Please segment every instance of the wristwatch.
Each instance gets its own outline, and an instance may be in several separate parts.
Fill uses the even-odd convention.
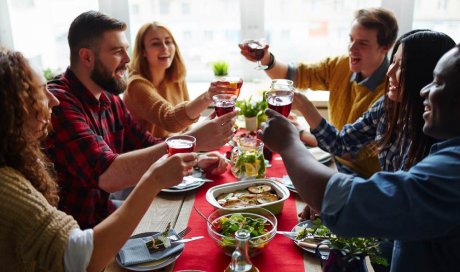
[[[272,69],[275,63],[275,59],[274,55],[270,52],[270,60],[268,64],[267,63],[267,67],[262,70],[268,70]]]

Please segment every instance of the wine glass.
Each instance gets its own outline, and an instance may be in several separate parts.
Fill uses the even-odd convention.
[[[214,82],[221,83],[227,85],[229,86],[227,87],[233,88],[233,95],[235,95],[237,99],[238,98],[243,84],[243,79],[239,77],[231,76],[222,76],[224,77],[219,77],[214,80]]]
[[[294,89],[292,80],[280,79],[274,79],[271,84],[270,91],[266,93],[266,100],[269,108],[274,110],[286,117],[288,117],[291,109],[292,103],[294,96]]]
[[[263,70],[267,68],[269,66],[263,65],[262,65],[261,61],[264,56],[265,50],[267,43],[264,39],[253,39],[249,40],[246,40],[243,45],[247,48],[249,52],[251,57],[255,59],[257,62],[257,66],[254,68],[258,70]]]
[[[235,111],[234,110],[237,97],[235,95],[229,94],[217,94],[219,95],[214,95],[212,98],[214,103],[215,111],[217,116],[221,116],[227,113]]]
[[[171,156],[177,153],[185,153],[194,152],[196,144],[196,138],[192,136],[188,135],[174,135],[176,136],[171,136],[166,139],[167,149],[169,156]]]

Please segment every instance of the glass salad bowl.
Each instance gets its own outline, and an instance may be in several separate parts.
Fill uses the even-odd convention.
[[[240,228],[248,229],[251,233],[251,237],[249,241],[249,256],[252,257],[261,253],[269,244],[276,234],[277,226],[277,219],[271,212],[263,208],[254,208],[242,212],[219,209],[215,211],[208,216],[208,220],[207,227],[209,236],[215,241],[217,245],[226,255],[231,256],[236,247],[236,241],[233,234]]]

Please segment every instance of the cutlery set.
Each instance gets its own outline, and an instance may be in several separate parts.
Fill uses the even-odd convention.
[[[171,245],[175,245],[181,243],[186,243],[192,241],[198,240],[204,238],[204,236],[198,236],[187,238],[182,238],[186,235],[191,231],[191,227],[187,226],[185,229],[175,235],[172,235],[167,237],[170,241]],[[324,240],[324,238],[316,236],[308,236],[304,239],[298,239],[295,237],[299,234],[296,232],[280,231],[276,231],[277,234],[280,234],[294,241],[299,242],[306,239],[312,240],[318,242],[320,242]],[[163,244],[159,244],[155,246],[159,246],[161,248],[151,249],[149,248],[151,252],[160,251],[158,250],[163,250],[164,248]],[[151,243],[151,241],[150,240],[147,244]]]
[[[178,233],[177,234],[166,237],[170,242],[171,245],[175,245],[180,243],[184,243],[204,238],[204,236],[199,236],[187,238],[182,238],[189,233],[192,230],[190,226],[187,226],[185,229]],[[150,241],[146,242],[146,244],[150,252],[155,252],[160,251],[165,249],[165,247],[163,243],[158,243],[153,246],[155,239],[152,235],[152,239]]]
[[[204,238],[204,236],[194,236],[196,237],[185,238],[187,239],[182,239],[174,241],[171,241],[171,243],[172,245],[180,243],[184,243],[192,241],[197,240]]]

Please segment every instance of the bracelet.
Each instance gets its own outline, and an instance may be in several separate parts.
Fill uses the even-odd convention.
[[[269,70],[273,68],[275,63],[275,59],[274,55],[270,52],[270,60],[266,68],[262,70],[268,71],[266,70]]]

